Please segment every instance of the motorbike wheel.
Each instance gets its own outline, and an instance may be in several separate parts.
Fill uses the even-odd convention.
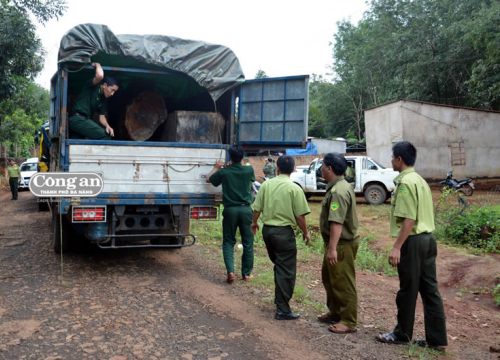
[[[471,196],[473,193],[473,189],[469,184],[465,184],[458,190],[461,192],[465,195],[467,196]]]

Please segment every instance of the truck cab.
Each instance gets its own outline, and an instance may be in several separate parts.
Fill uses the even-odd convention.
[[[376,205],[384,203],[390,196],[395,187],[393,180],[399,173],[385,168],[374,160],[366,156],[346,156],[347,163],[353,170],[354,175],[352,179],[346,179],[350,181],[353,186],[354,192],[358,195],[363,195],[368,203]],[[326,183],[321,177],[321,173],[322,159],[316,158],[310,163],[308,167],[298,167],[296,171],[291,174],[291,179],[302,188],[307,198],[316,195],[324,195],[326,190]]]

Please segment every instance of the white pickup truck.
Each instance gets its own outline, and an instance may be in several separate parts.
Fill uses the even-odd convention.
[[[365,199],[371,204],[377,205],[385,202],[395,188],[394,179],[399,173],[391,169],[387,169],[372,159],[366,156],[346,156],[346,160],[355,171],[353,186],[354,190],[357,195],[364,195]],[[311,162],[309,166],[299,166],[291,175],[291,179],[302,188],[307,197],[315,195],[324,195],[326,190],[326,185],[324,181],[321,177],[321,171],[322,159],[316,158]]]

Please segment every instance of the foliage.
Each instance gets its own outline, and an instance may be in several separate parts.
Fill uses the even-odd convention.
[[[361,239],[356,258],[356,265],[358,269],[367,271],[376,272],[380,272],[390,276],[398,275],[396,269],[389,264],[388,259],[389,253],[386,251],[381,253],[377,253],[370,249],[370,243],[374,239],[371,237],[365,237]]]
[[[17,77],[14,82],[17,90],[9,99],[0,102],[0,144],[4,145],[8,150],[8,156],[22,157],[29,157],[34,146],[34,135],[36,131],[47,118],[49,110],[49,95],[48,91],[30,81]]]
[[[268,78],[268,77],[264,70],[260,69],[256,72],[255,79],[257,79]]]
[[[369,9],[358,24],[353,24],[348,21],[341,21],[333,40],[334,74],[333,83],[313,77],[310,90],[311,135],[324,137],[339,136],[345,137],[350,130],[359,141],[364,137],[364,125],[363,110],[399,99],[407,99],[454,105],[498,110],[500,106],[500,33],[497,28],[500,21],[500,2],[487,0],[470,1],[454,0],[424,0],[418,1],[396,0],[371,0]]]
[[[456,199],[457,193],[452,190],[445,190],[441,195],[436,207],[436,236],[442,241],[449,244],[463,246],[471,249],[477,252],[496,253],[500,253],[500,235],[498,231],[500,223],[499,210],[498,206],[467,207],[454,205],[454,199]],[[463,205],[464,200],[458,195],[458,198]]]
[[[43,51],[40,39],[36,35],[35,27],[30,18],[31,13],[39,22],[44,23],[52,18],[56,18],[62,15],[65,10],[65,4],[64,0],[0,0],[0,101],[7,99],[14,93],[20,90],[16,88],[16,77],[20,77],[28,79],[33,79],[41,70],[43,66]]]
[[[496,284],[495,289],[494,287],[493,293],[494,301],[497,306],[500,306],[500,284]]]

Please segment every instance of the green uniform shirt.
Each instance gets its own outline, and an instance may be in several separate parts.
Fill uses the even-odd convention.
[[[427,183],[419,174],[415,172],[414,168],[410,167],[400,173],[394,180],[396,186],[391,201],[391,236],[397,237],[402,223],[405,218],[415,220],[415,224],[410,235],[414,235],[422,233],[431,233],[435,230],[432,198],[431,191]]]
[[[79,113],[86,116],[87,118],[91,118],[96,112],[99,115],[107,115],[107,109],[106,100],[103,93],[102,93],[100,85],[93,85],[90,82],[82,91],[79,95],[72,108],[72,113]]]
[[[253,206],[253,210],[262,213],[261,217],[262,221],[265,225],[278,226],[283,226],[296,225],[296,217],[310,213],[310,209],[304,194],[301,188],[290,180],[289,176],[285,175],[280,175],[264,182],[260,188]]]
[[[273,163],[267,162],[269,163],[266,163],[263,169],[263,172],[266,177],[270,179],[270,178],[274,178],[276,175],[276,167]]]
[[[251,189],[251,185],[255,178],[254,172],[252,166],[245,166],[240,163],[236,163],[220,169],[209,178],[210,183],[215,186],[222,184],[223,196],[223,205],[226,207],[246,205],[250,205],[252,201]]]
[[[341,176],[335,181],[329,183],[327,187],[325,198],[323,199],[320,218],[320,227],[323,240],[328,244],[330,237],[330,222],[338,223],[343,225],[340,239],[348,241],[356,240],[358,237],[358,221],[356,209],[356,198],[351,185]]]
[[[8,166],[7,169],[8,174],[9,178],[12,178],[21,177],[20,170],[19,166],[16,164],[12,166]]]

